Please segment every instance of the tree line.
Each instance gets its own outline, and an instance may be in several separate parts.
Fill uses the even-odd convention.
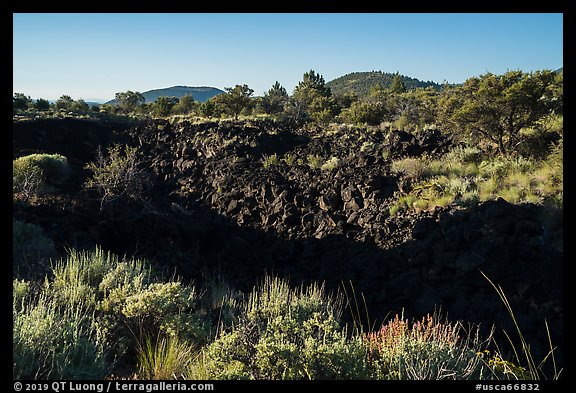
[[[522,141],[521,130],[531,127],[542,128],[546,118],[563,114],[563,74],[547,70],[526,73],[516,70],[500,75],[489,73],[470,78],[461,85],[444,85],[440,91],[432,87],[407,89],[400,75],[395,74],[389,88],[378,84],[372,86],[367,96],[359,97],[353,93],[333,94],[322,76],[313,70],[305,73],[291,95],[276,81],[262,97],[253,97],[254,90],[245,84],[225,88],[226,93],[217,95],[202,103],[196,102],[190,94],[182,97],[159,97],[154,103],[146,103],[142,93],[131,91],[115,93],[115,104],[103,104],[90,107],[84,100],[74,100],[65,94],[52,104],[41,98],[34,101],[22,93],[14,93],[13,98],[13,113],[29,110],[84,113],[95,112],[101,113],[163,117],[174,115],[191,115],[209,118],[217,118],[259,115],[267,115],[274,118],[326,124],[331,122],[372,126],[386,124],[391,128],[414,131],[433,124],[449,132],[463,136],[473,142],[482,141],[493,144],[501,154],[511,153]]]

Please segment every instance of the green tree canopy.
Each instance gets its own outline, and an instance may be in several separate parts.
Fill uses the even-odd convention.
[[[282,112],[285,104],[288,100],[288,95],[286,89],[282,86],[281,86],[277,80],[273,86],[270,89],[264,96],[262,100],[262,106],[266,114],[272,114]]]
[[[70,105],[70,109],[77,112],[87,112],[90,110],[89,105],[82,99],[78,99],[80,100],[75,101]]]
[[[145,101],[145,97],[139,92],[128,91],[124,92],[119,92],[115,94],[115,98],[121,110],[128,112],[134,111],[138,106],[142,105]]]
[[[330,88],[326,86],[324,77],[312,70],[303,74],[303,79],[295,88],[293,96],[294,101],[293,106],[298,109],[296,112],[299,118],[307,113],[313,120],[321,122],[327,122],[338,113],[338,106],[332,95]]]
[[[203,117],[207,117],[208,118],[214,116],[215,112],[215,103],[210,98],[209,100],[200,104],[199,108],[199,112]]]
[[[196,106],[196,104],[192,95],[188,94],[181,97],[178,102],[171,110],[175,113],[182,114],[187,114],[193,111]]]
[[[46,111],[50,109],[50,104],[48,100],[42,98],[38,98],[34,103],[33,105],[36,110],[41,111]]]
[[[171,113],[172,109],[179,101],[178,97],[174,97],[160,96],[155,102],[153,108],[155,114],[159,116],[167,116]]]
[[[468,79],[462,86],[448,89],[443,92],[440,102],[440,117],[444,124],[455,131],[461,130],[474,138],[491,142],[495,144],[501,154],[508,154],[514,151],[520,140],[520,129],[527,127],[531,127],[544,117],[552,113],[558,106],[558,92],[563,90],[557,85],[559,81],[553,71],[545,70],[527,74],[520,71],[510,71],[502,75],[495,75],[490,73]]]
[[[13,110],[23,110],[27,109],[32,102],[31,98],[22,93],[14,93],[13,98]]]
[[[394,93],[403,93],[407,91],[405,84],[402,79],[398,72],[393,76],[392,82],[390,86],[390,91]]]
[[[309,70],[311,71],[304,73],[303,79],[296,87],[294,93],[295,96],[299,94],[299,92],[307,89],[311,89],[317,92],[320,96],[329,97],[332,95],[330,88],[326,86],[326,84],[323,76],[313,70]]]
[[[227,107],[234,116],[236,120],[242,111],[242,110],[250,105],[251,101],[250,97],[253,95],[254,90],[248,87],[245,83],[244,85],[237,85],[233,88],[229,87],[226,87],[227,94],[224,95],[224,101]]]
[[[72,105],[74,101],[69,95],[63,95],[56,101],[55,106],[57,110],[71,110]]]

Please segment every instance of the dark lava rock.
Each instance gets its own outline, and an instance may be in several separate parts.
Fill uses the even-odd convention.
[[[405,310],[405,317],[421,317],[439,307],[449,312],[449,319],[501,326],[510,321],[499,297],[480,271],[515,297],[510,302],[536,354],[545,354],[547,341],[538,335],[545,318],[556,337],[555,345],[562,346],[563,302],[562,213],[539,206],[515,206],[501,199],[462,209],[448,207],[430,212],[402,212],[390,218],[389,211],[402,178],[390,173],[390,161],[382,158],[383,151],[393,158],[443,151],[451,142],[440,131],[430,130],[416,135],[396,130],[387,135],[347,129],[330,133],[282,122],[217,122],[197,124],[156,121],[124,131],[110,129],[102,134],[79,131],[91,145],[81,148],[80,136],[69,146],[53,127],[42,134],[39,129],[20,127],[21,136],[15,137],[15,154],[39,151],[67,153],[82,162],[91,160],[97,147],[120,139],[137,147],[145,168],[158,175],[143,204],[135,201],[119,204],[115,211],[100,212],[98,198],[74,187],[66,191],[67,203],[43,208],[28,206],[14,212],[15,216],[40,225],[54,236],[62,249],[74,241],[87,243],[87,236],[113,252],[144,257],[156,263],[168,264],[188,279],[203,280],[202,272],[220,269],[233,277],[235,285],[246,291],[267,273],[291,278],[292,283],[323,281],[329,290],[340,290],[343,283],[352,283],[357,293],[363,293],[370,315],[379,318]],[[310,156],[320,157],[323,163],[335,156],[343,163],[334,171],[311,169],[307,162]],[[279,162],[264,169],[262,155],[278,154]],[[359,139],[377,147],[359,153]],[[86,173],[77,170],[78,184],[84,182]],[[65,137],[72,137],[72,128],[61,131]],[[24,134],[31,138],[28,146]]]

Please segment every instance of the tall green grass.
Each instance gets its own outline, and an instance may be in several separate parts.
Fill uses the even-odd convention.
[[[154,344],[150,337],[146,337],[143,344],[139,343],[137,349],[138,373],[138,377],[144,379],[158,380],[181,379],[186,373],[193,358],[193,351],[190,345],[176,337],[159,337]]]

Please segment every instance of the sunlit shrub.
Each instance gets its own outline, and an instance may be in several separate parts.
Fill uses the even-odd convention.
[[[368,376],[365,361],[365,349],[358,338],[348,339],[346,333],[339,325],[339,306],[337,301],[327,296],[322,287],[315,285],[290,290],[288,283],[279,279],[267,278],[261,286],[254,289],[244,307],[238,323],[230,330],[222,333],[203,353],[202,367],[193,369],[196,375],[189,375],[190,379],[197,377],[200,369],[204,377],[220,379],[339,379],[364,378]]]
[[[95,338],[96,332],[92,323],[94,315],[81,304],[62,307],[44,291],[36,301],[24,302],[21,307],[14,307],[13,314],[13,379],[88,379],[103,378],[107,368],[105,349],[97,344]]]

